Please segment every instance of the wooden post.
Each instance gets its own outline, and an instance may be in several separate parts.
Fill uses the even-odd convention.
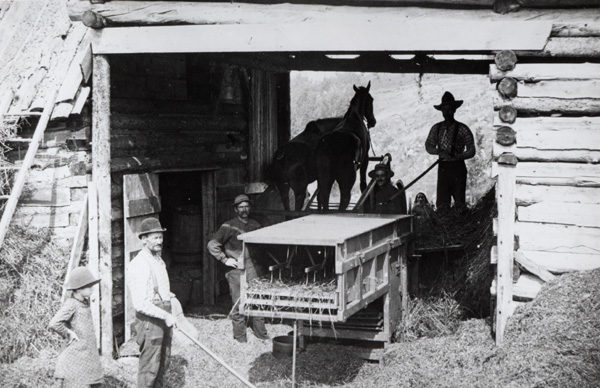
[[[95,276],[100,276],[99,271],[98,231],[98,201],[95,182],[89,182],[88,185],[88,241],[88,267]],[[94,325],[97,346],[100,350],[101,341],[100,330],[101,326],[100,319],[100,286],[94,287],[93,292],[90,298],[91,312],[92,318]]]
[[[278,134],[277,127],[277,90],[276,78],[274,73],[256,69],[251,70],[250,93],[249,143],[249,164],[248,166],[250,182],[262,181],[264,168],[270,163],[277,147]]]
[[[498,159],[498,173],[496,186],[496,190],[498,214],[498,234],[497,238],[498,254],[496,281],[497,286],[495,319],[496,325],[496,344],[499,345],[503,342],[504,336],[504,331],[510,312],[510,306],[512,303],[512,279],[514,248],[515,222],[515,195],[516,169],[517,161],[515,156],[511,153],[504,153]]]
[[[102,55],[94,55],[93,62],[92,128],[92,179],[96,186],[98,199],[98,234],[100,275],[101,279],[100,287],[101,319],[101,352],[104,357],[112,356],[113,342],[112,301],[111,214],[111,199],[110,152],[110,66],[107,57]]]
[[[211,235],[216,230],[216,190],[215,175],[214,171],[208,171],[203,173],[201,179],[203,228],[202,229],[204,250],[202,266],[203,270],[203,304],[213,305],[215,302],[215,290],[218,285],[216,281],[216,261],[208,251],[206,247]]]

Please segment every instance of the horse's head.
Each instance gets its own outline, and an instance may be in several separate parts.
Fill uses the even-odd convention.
[[[351,107],[353,106],[359,114],[367,120],[367,127],[370,128],[374,127],[376,124],[376,120],[373,113],[373,99],[369,92],[371,87],[370,80],[366,87],[356,87],[354,84],[353,87],[355,94],[351,102]]]

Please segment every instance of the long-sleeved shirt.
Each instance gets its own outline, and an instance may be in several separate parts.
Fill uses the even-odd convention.
[[[433,125],[430,131],[425,144],[426,151],[430,154],[437,155],[441,154],[442,152],[446,153],[448,157],[442,160],[447,161],[462,160],[472,158],[475,154],[475,147],[473,135],[470,129],[464,124],[457,121],[448,122],[443,121]]]
[[[90,309],[88,301],[74,296],[67,299],[49,323],[49,328],[68,338],[68,329],[73,331],[79,339],[71,341],[58,357],[55,368],[55,377],[65,379],[78,386],[97,384],[102,382],[103,374],[102,367],[95,336],[95,332]]]
[[[143,248],[129,264],[126,276],[126,282],[130,293],[133,306],[136,311],[148,316],[165,320],[170,313],[152,303],[155,301],[170,301],[171,296],[169,279],[165,264],[161,258],[153,255],[147,248]]]
[[[381,187],[375,186],[373,191],[366,200],[364,208],[366,213],[389,214],[406,214],[406,197],[401,193],[392,199],[392,197],[398,193],[398,189],[388,182]]]
[[[249,219],[246,224],[237,217],[222,224],[208,243],[208,250],[215,258],[223,263],[229,258],[233,258],[237,260],[241,254],[243,245],[241,241],[236,238],[241,234],[255,230],[260,229],[261,225],[253,219]]]

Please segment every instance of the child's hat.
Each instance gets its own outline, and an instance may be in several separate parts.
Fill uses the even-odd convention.
[[[66,286],[67,290],[74,290],[93,285],[101,281],[97,278],[85,267],[78,267],[73,269],[69,276]]]

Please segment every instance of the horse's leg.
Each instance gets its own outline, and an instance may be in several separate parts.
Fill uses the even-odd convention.
[[[306,185],[298,190],[294,190],[295,198],[295,210],[298,211],[302,210],[306,197],[306,193],[307,187]]]
[[[340,171],[340,175],[337,180],[339,186],[340,192],[340,201],[339,210],[341,211],[346,210],[349,204],[351,197],[351,192],[356,179],[356,172],[351,164],[348,165]]]
[[[363,160],[360,166],[360,187],[361,193],[365,191],[367,187],[366,176],[368,165],[368,153],[367,155]]]
[[[318,210],[328,210],[330,194],[332,187],[333,183],[333,179],[328,176],[324,177],[320,177],[318,181],[318,192],[317,196],[318,200]]]

